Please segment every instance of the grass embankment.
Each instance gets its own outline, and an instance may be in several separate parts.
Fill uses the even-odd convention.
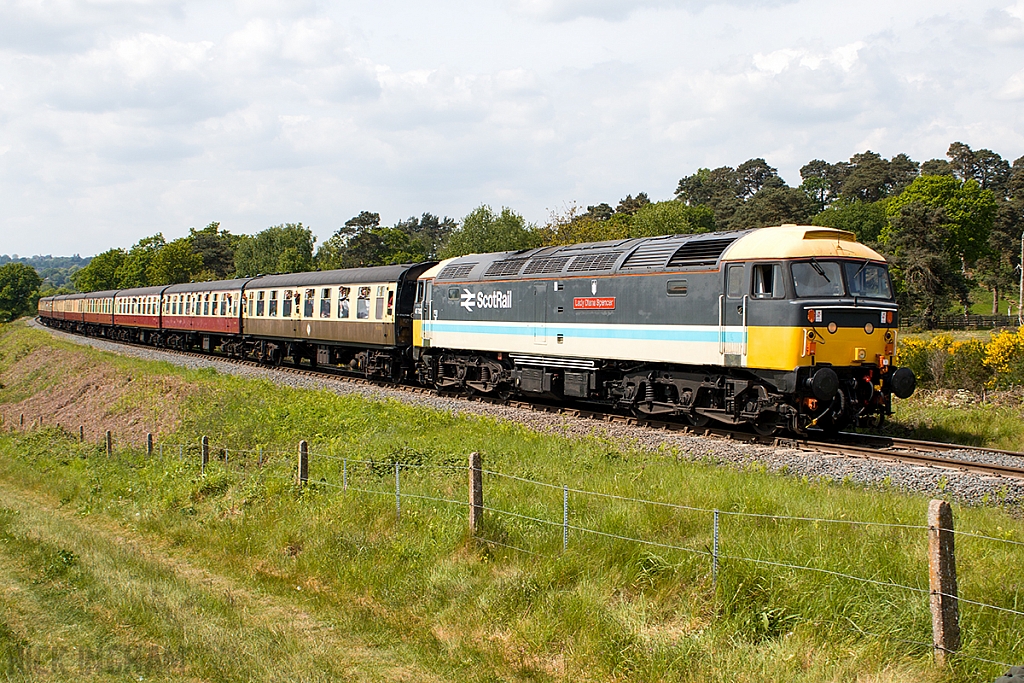
[[[468,452],[481,451],[488,469],[583,489],[719,510],[924,525],[927,499],[675,460],[670,453],[643,453],[593,438],[573,439],[534,433],[512,424],[321,392],[291,390],[253,381],[115,357],[55,342],[46,334],[11,325],[0,332],[0,399],[9,415],[71,389],[61,363],[103,368],[129,387],[97,419],[167,420],[153,406],[177,386],[162,458],[122,447],[113,458],[52,428],[0,437],[0,670],[14,680],[136,678],[206,680],[397,680],[962,681],[994,678],[1000,668],[963,658],[945,672],[932,665],[929,648],[900,641],[931,641],[927,595],[815,573],[723,559],[715,586],[707,557],[573,530],[562,553],[562,491],[492,476],[485,477],[485,505],[557,522],[551,526],[488,512],[481,535],[535,554],[494,546],[478,549],[466,532],[466,509],[456,505],[403,497],[401,520],[396,520],[393,461],[420,465],[402,472],[402,492],[465,501],[466,472],[433,466],[464,463]],[[804,565],[927,589],[924,530],[725,516],[721,527],[722,554]],[[711,546],[711,515],[571,494],[570,523],[622,536],[705,550]],[[961,594],[972,599],[1012,607],[1020,594],[1020,548],[967,537],[958,540]],[[965,654],[1006,662],[1024,656],[1020,620],[964,605]],[[1024,523],[996,509],[956,509],[958,528],[1024,541]],[[180,461],[174,443],[194,443],[200,433],[229,452],[228,463],[216,460],[201,475],[193,451]],[[311,484],[301,489],[293,484],[294,446],[301,437],[312,444]],[[347,467],[351,487],[379,491],[379,495],[340,490],[342,462],[323,453],[374,461]],[[263,468],[239,449],[260,447],[268,459]],[[54,366],[33,366],[35,353],[61,360]]]

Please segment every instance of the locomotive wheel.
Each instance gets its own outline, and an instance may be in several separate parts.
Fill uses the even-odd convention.
[[[692,425],[696,427],[704,427],[709,424],[711,420],[708,416],[694,412],[690,414],[686,414],[686,418],[690,423]]]
[[[781,425],[776,413],[776,417],[760,419],[752,424],[754,431],[758,434],[766,437],[771,436],[780,431]]]

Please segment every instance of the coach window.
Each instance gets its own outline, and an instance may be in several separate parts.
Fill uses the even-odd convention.
[[[282,307],[282,317],[290,317],[292,313],[292,290],[285,290],[283,294]]]
[[[232,298],[230,294],[225,294],[222,300],[221,311],[221,315],[227,315],[231,313],[231,308],[233,305]]]
[[[203,302],[203,316],[209,315],[210,301],[210,296],[208,293],[204,295]]]
[[[727,294],[731,298],[740,298],[743,294],[743,271],[744,267],[741,265],[733,265],[728,268]]]
[[[321,288],[320,313],[320,318],[331,318],[331,288]]]
[[[753,280],[752,284],[753,296],[760,299],[785,298],[785,286],[783,278],[783,270],[781,264],[756,264],[753,268]]]
[[[270,291],[269,308],[268,315],[271,317],[276,317],[278,314],[278,291]]]
[[[265,291],[259,291],[256,296],[257,296],[256,305],[256,317],[260,317],[264,316],[265,308]]]
[[[385,286],[378,286],[376,291],[375,308],[375,319],[380,320],[384,318],[384,305],[385,301],[384,296]]]
[[[339,287],[338,310],[338,319],[348,319],[350,312],[350,303],[349,299],[351,291],[349,287]]]
[[[315,303],[314,299],[315,295],[315,289],[305,289],[305,300],[303,310],[303,317],[312,318],[314,314],[314,307]]]
[[[369,311],[370,287],[360,287],[359,289],[357,303],[357,319],[369,319]]]
[[[390,317],[393,315],[394,301],[394,291],[389,290],[388,294],[387,303],[387,316]]]

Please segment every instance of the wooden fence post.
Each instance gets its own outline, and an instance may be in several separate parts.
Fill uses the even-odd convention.
[[[80,424],[79,431],[79,438],[80,442],[84,442],[84,426]]]
[[[105,434],[106,453],[108,457],[112,455],[113,450],[112,437],[112,432],[108,429]]]
[[[147,433],[146,441],[147,455],[148,457],[152,457],[153,453],[153,448],[154,444],[153,433]]]
[[[471,534],[475,536],[478,532],[482,520],[483,506],[482,471],[481,455],[477,452],[472,452],[469,457],[469,525]]]
[[[25,422],[24,415],[22,412],[20,415],[20,429],[24,429]]]
[[[929,528],[929,550],[930,602],[933,626],[933,643],[936,662],[945,666],[948,654],[956,653],[960,646],[960,630],[958,620],[958,598],[954,545],[954,521],[951,507],[948,502],[941,500],[932,500],[929,506],[928,524]]]
[[[209,442],[208,437],[204,435],[201,438],[201,473],[205,473],[205,468],[209,461]]]
[[[308,480],[308,443],[304,440],[299,441],[298,454],[297,478],[299,486],[305,484]]]

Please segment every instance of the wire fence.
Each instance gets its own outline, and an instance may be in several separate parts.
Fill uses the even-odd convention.
[[[488,513],[493,521],[508,520],[518,523],[513,527],[488,524],[472,529],[471,537],[481,544],[534,557],[552,556],[559,553],[543,530],[560,530],[561,552],[568,551],[572,537],[601,539],[685,554],[708,562],[712,587],[719,582],[722,563],[740,563],[822,576],[916,596],[927,595],[932,601],[940,597],[1016,619],[1023,618],[1024,587],[1016,586],[1003,589],[1014,606],[995,605],[928,587],[772,557],[759,557],[721,550],[723,518],[807,525],[838,525],[899,534],[898,539],[944,531],[960,538],[1000,545],[1017,553],[1024,542],[971,531],[959,531],[930,525],[814,517],[717,509],[579,488],[481,467],[477,472],[493,480],[493,502],[479,505],[479,511]],[[154,456],[165,462],[175,462],[202,475],[209,466],[225,467],[242,474],[275,477],[300,486],[311,485],[342,492],[394,498],[396,520],[401,520],[403,501],[437,504],[456,509],[474,508],[473,495],[458,497],[465,490],[452,476],[469,474],[472,488],[472,467],[454,462],[402,462],[393,458],[378,460],[304,450],[304,441],[298,453],[269,447],[233,448],[210,445],[206,440],[188,443],[152,442],[152,446],[108,448],[109,456],[133,465]],[[666,538],[654,539],[590,526],[584,520],[607,512],[598,502],[658,509],[670,513],[684,513],[703,520],[700,534],[690,531],[698,542],[678,543]],[[873,637],[940,650],[941,645],[865,631],[851,621],[852,630]],[[72,443],[72,453],[81,457],[103,454],[104,444]],[[1004,667],[1011,664],[961,651],[955,656]],[[304,457],[314,462],[313,475],[300,480]],[[522,495],[523,488],[549,492],[549,498],[539,495]],[[559,518],[549,515],[552,507],[561,507]],[[486,529],[519,538],[483,533]],[[540,537],[529,531],[528,527],[542,530]],[[66,440],[53,440],[52,445],[67,444]]]

